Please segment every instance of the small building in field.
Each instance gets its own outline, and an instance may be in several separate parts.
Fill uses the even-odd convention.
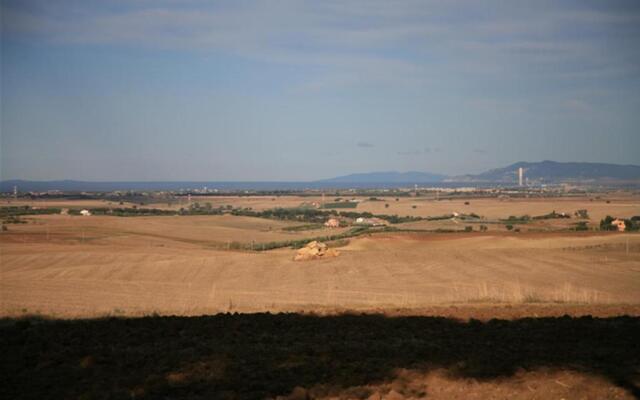
[[[332,228],[336,228],[340,227],[340,220],[339,220],[336,218],[331,218],[325,222],[324,225],[327,227]]]
[[[624,232],[626,228],[626,224],[625,224],[624,220],[618,219],[616,219],[611,222],[611,225],[616,227],[619,232]]]
[[[88,210],[84,209],[80,211],[80,214],[83,216],[91,216],[91,212]]]

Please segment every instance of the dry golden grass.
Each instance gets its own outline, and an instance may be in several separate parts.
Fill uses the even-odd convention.
[[[598,222],[607,215],[628,218],[635,215],[640,215],[640,196],[623,195],[611,196],[597,200],[593,196],[573,198],[517,199],[480,199],[438,200],[422,198],[401,198],[397,201],[390,199],[383,201],[364,201],[358,206],[357,211],[367,211],[377,214],[390,214],[423,216],[432,216],[450,214],[454,212],[469,214],[474,213],[489,219],[495,219],[506,218],[511,215],[518,216],[527,214],[531,216],[548,214],[552,211],[567,213],[571,215],[578,209],[587,209],[592,221]],[[389,204],[388,209],[384,204]],[[464,202],[469,202],[468,206]]]
[[[228,215],[210,216],[175,216],[131,217],[95,216],[87,217],[58,215],[21,217],[30,223],[10,225],[6,240],[25,243],[54,242],[64,242],[73,243],[90,241],[95,244],[135,246],[164,241],[218,248],[223,248],[231,242],[252,243],[293,240],[343,232],[348,228],[331,229],[325,228],[297,231],[288,231],[283,228],[301,225],[301,223],[249,217],[240,217]]]
[[[55,216],[28,217],[29,224],[9,225],[9,231],[0,234],[0,277],[1,309],[3,314],[40,313],[67,316],[90,316],[110,314],[137,315],[154,312],[187,315],[225,311],[318,311],[335,309],[372,310],[399,308],[415,309],[440,304],[475,303],[586,303],[591,304],[640,303],[640,236],[632,234],[507,233],[471,234],[399,234],[352,239],[337,258],[304,263],[293,262],[294,250],[286,249],[257,253],[220,250],[220,245],[233,240],[263,242],[328,234],[329,230],[290,232],[281,230],[294,223],[253,218],[226,216],[160,217],[77,217]]]
[[[541,198],[472,199],[436,200],[431,197],[399,197],[397,202],[394,197],[379,198],[382,201],[370,201],[367,196],[355,196],[360,202],[356,209],[346,209],[337,211],[367,211],[376,214],[396,214],[401,216],[410,215],[423,217],[450,214],[454,212],[470,214],[475,213],[489,219],[506,218],[511,215],[522,215],[527,214],[531,216],[547,214],[554,210],[558,212],[565,212],[571,215],[578,209],[587,209],[592,221],[596,222],[608,215],[626,218],[640,214],[640,195],[626,192],[603,195],[590,195],[578,197]],[[213,207],[228,206],[263,210],[278,207],[298,207],[304,204],[322,203],[322,196],[199,196],[192,198],[192,203],[211,203]],[[29,205],[39,207],[119,207],[119,203],[97,200],[33,200],[35,201],[5,199],[1,205]],[[143,207],[169,209],[178,209],[188,206],[187,200],[183,198],[170,205],[165,202],[151,203]],[[325,202],[333,201],[334,196],[326,195]],[[125,207],[133,204],[125,203]]]

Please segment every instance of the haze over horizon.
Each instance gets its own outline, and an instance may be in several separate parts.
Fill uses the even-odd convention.
[[[370,171],[419,171],[454,175],[476,173],[521,161],[579,161],[640,165],[640,45],[640,3],[632,1],[490,2],[409,1],[399,2],[285,2],[63,1],[6,1],[1,1],[1,96],[0,179],[127,181],[307,181]]]

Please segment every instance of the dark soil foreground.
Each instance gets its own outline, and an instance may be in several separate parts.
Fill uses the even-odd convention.
[[[105,398],[194,399],[258,399],[286,395],[292,398],[323,397],[368,398],[437,397],[438,383],[449,385],[461,382],[459,398],[471,398],[473,388],[486,391],[479,398],[495,397],[502,382],[528,375],[534,384],[527,384],[529,398],[552,397],[550,389],[544,390],[545,382],[565,391],[565,397],[576,375],[588,377],[579,398],[640,397],[640,317],[568,317],[524,318],[511,320],[463,321],[444,317],[363,315],[318,316],[294,314],[224,314],[204,317],[149,317],[132,319],[118,318],[78,320],[3,319],[0,323],[1,384],[0,399],[101,399]],[[410,383],[437,371],[439,378],[421,386]],[[610,386],[607,392],[588,392],[602,385]],[[525,393],[515,391],[504,397],[525,397]],[[568,380],[557,379],[558,373],[564,373]],[[409,383],[396,385],[401,377]]]

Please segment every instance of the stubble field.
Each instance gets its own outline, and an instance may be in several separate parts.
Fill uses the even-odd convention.
[[[640,234],[568,230],[577,219],[545,220],[519,225],[520,232],[508,231],[500,220],[512,215],[539,215],[588,209],[591,227],[607,214],[628,218],[640,214],[640,201],[631,195],[618,195],[602,199],[489,199],[438,201],[407,198],[360,202],[356,210],[384,214],[435,216],[454,212],[483,215],[489,231],[472,233],[437,233],[433,230],[459,230],[470,222],[451,219],[394,224],[403,231],[369,233],[338,243],[339,257],[303,262],[293,262],[294,248],[258,251],[260,243],[310,238],[343,232],[351,228],[331,229],[300,222],[228,215],[135,217],[46,215],[20,217],[27,223],[10,224],[0,237],[0,350],[4,355],[0,367],[7,384],[0,387],[0,398],[149,398],[302,399],[505,398],[630,399],[640,397],[640,349],[636,340],[640,332]],[[290,196],[285,198],[216,198],[217,205],[262,209],[299,206],[314,199]],[[26,202],[30,205],[79,208],[109,206],[107,202]],[[234,250],[232,243],[255,244],[255,249]]]
[[[340,248],[340,257],[308,262],[293,262],[295,250],[288,248],[267,251],[233,251],[232,243],[249,244],[259,250],[261,243],[309,238],[346,232],[349,228],[329,229],[320,226],[298,231],[289,229],[305,223],[228,215],[214,216],[170,216],[138,217],[45,215],[26,217],[28,223],[11,225],[0,237],[2,310],[3,315],[40,314],[73,317],[109,315],[141,315],[151,313],[189,315],[229,311],[309,311],[418,309],[438,305],[463,304],[584,304],[589,305],[640,304],[640,236],[634,234],[593,232],[544,232],[560,224],[553,219],[523,226],[520,233],[506,232],[502,224],[489,225],[488,233],[452,234],[417,232],[380,233],[352,238]],[[424,201],[414,208],[417,199],[361,202],[356,211],[405,215],[413,211],[423,216],[441,215],[466,208],[487,218],[500,219],[512,215],[539,215],[554,211],[571,213],[574,209],[587,208],[593,225],[605,214],[627,217],[640,214],[637,198],[619,195],[605,199],[523,199],[515,200],[487,199],[471,200],[467,206],[463,200]],[[265,203],[274,206],[294,206],[311,200],[299,197],[253,199],[240,197],[217,199],[222,204],[257,207]],[[415,222],[396,225],[411,230],[458,227],[465,222],[445,220]],[[560,223],[575,223],[573,218]],[[73,200],[63,204],[74,207]]]

